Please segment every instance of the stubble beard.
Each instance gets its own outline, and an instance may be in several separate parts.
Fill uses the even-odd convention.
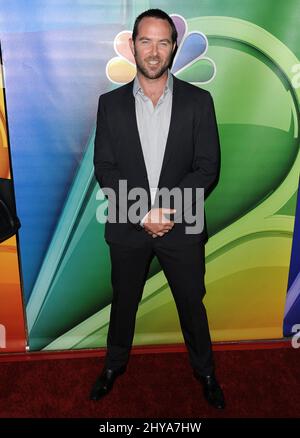
[[[170,65],[171,61],[171,54],[169,57],[166,61],[161,67],[158,71],[154,71],[153,73],[146,68],[140,60],[139,56],[135,53],[135,58],[137,70],[144,76],[148,79],[157,79],[161,77],[168,69]],[[154,60],[158,60],[156,57],[155,59],[151,59],[154,61]]]

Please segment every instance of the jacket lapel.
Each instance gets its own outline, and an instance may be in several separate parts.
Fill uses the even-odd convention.
[[[126,129],[130,137],[130,141],[128,145],[131,149],[130,159],[137,161],[135,166],[136,171],[143,180],[144,184],[141,184],[141,186],[147,189],[149,196],[150,194],[149,182],[148,180],[146,166],[140,139],[137,122],[135,106],[135,100],[133,94],[133,80],[127,84],[126,93],[126,97],[124,100],[124,114],[126,121]]]
[[[129,143],[132,150],[132,154],[131,156],[136,162],[136,170],[144,181],[143,187],[146,187],[150,196],[150,191],[145,162],[138,129],[135,106],[135,100],[133,94],[133,81],[132,81],[126,85],[126,99],[124,99],[124,112],[127,116],[128,128],[128,132],[131,137],[132,142]],[[164,174],[177,141],[177,128],[180,122],[180,83],[177,78],[173,76],[173,92],[171,116],[169,129],[162,166],[159,180],[158,187],[162,187]]]
[[[178,139],[177,132],[177,128],[180,122],[180,101],[179,103],[180,92],[179,88],[181,84],[173,74],[173,89],[172,106],[170,123],[163,161],[159,181],[158,186],[159,188],[163,186],[163,178],[169,161],[175,146]]]

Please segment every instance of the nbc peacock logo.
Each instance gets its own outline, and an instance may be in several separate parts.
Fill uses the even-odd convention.
[[[205,55],[208,48],[208,41],[205,35],[199,31],[188,32],[188,28],[186,20],[181,16],[177,14],[170,15],[176,27],[178,35],[177,41],[178,49],[172,65],[171,72],[180,79],[188,80],[188,82],[199,84],[203,84],[211,82],[215,76],[216,72],[216,66],[213,60]],[[114,40],[114,49],[117,56],[109,60],[106,67],[106,73],[107,77],[111,82],[119,85],[129,82],[134,79],[136,72],[136,67],[135,60],[131,52],[129,45],[129,40],[132,35],[131,31],[125,30],[117,34]]]

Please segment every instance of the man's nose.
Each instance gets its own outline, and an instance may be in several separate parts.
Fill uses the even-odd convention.
[[[151,51],[152,56],[156,56],[158,52],[158,48],[157,44],[152,44]]]

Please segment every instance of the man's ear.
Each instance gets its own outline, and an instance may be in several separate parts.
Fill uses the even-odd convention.
[[[133,55],[134,57],[135,55],[135,53],[134,42],[132,38],[129,39],[129,44],[131,51]]]

